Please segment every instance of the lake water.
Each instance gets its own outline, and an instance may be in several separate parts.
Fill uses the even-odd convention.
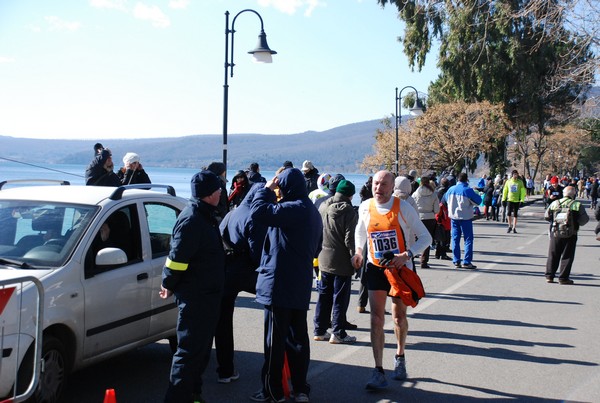
[[[0,181],[19,179],[42,179],[65,180],[69,181],[73,185],[84,185],[84,175],[86,166],[67,164],[31,164],[31,165],[3,160],[0,160]],[[147,172],[152,182],[156,184],[164,184],[173,186],[179,196],[189,198],[191,194],[190,187],[190,181],[192,177],[199,170],[190,168],[168,168],[144,166],[145,171]],[[353,204],[356,205],[360,204],[360,199],[358,193],[368,178],[368,175],[352,173],[342,173],[346,179],[352,182],[356,188],[356,193],[353,199]],[[260,171],[265,178],[269,179],[273,177],[275,173],[274,171]],[[237,171],[235,170],[228,170],[228,179],[231,179]]]

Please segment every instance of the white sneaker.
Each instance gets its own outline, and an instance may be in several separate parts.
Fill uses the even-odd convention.
[[[329,340],[330,345],[331,344],[352,344],[356,341],[356,337],[348,335],[342,338],[334,334],[332,334]]]
[[[325,341],[330,339],[331,335],[327,330],[323,335],[314,335],[313,338],[314,341]]]
[[[307,394],[303,393],[299,393],[299,394],[295,396],[294,401],[297,403],[309,403],[310,401],[309,397]]]

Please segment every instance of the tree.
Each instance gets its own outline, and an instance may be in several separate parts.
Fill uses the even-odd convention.
[[[486,101],[479,103],[456,102],[449,104],[440,104],[428,109],[426,113],[403,124],[399,129],[398,139],[400,172],[416,169],[421,172],[434,171],[439,172],[452,168],[459,170],[467,167],[472,173],[476,166],[474,163],[482,152],[491,152],[495,144],[502,143],[511,130],[508,120],[500,105],[493,105]],[[377,133],[374,154],[366,156],[362,164],[362,169],[371,172],[383,168],[391,169],[395,159],[395,132],[391,125],[390,119],[383,130]]]
[[[549,127],[564,124],[573,118],[577,110],[574,106],[585,97],[585,93],[594,79],[593,69],[580,69],[581,65],[597,60],[591,51],[594,41],[590,39],[590,34],[582,35],[559,18],[555,19],[550,34],[545,18],[574,0],[539,0],[539,7],[531,9],[532,0],[378,0],[379,5],[391,4],[397,6],[399,18],[405,22],[404,35],[401,40],[411,68],[422,68],[435,39],[440,43],[437,61],[441,74],[428,90],[430,106],[458,100],[469,102],[487,101],[502,104],[513,125],[518,131],[515,136],[527,156],[542,151],[530,149],[528,135],[534,131],[544,138]],[[500,166],[504,152],[492,152],[486,155],[491,166]],[[546,145],[543,140],[536,143],[542,148]],[[495,144],[492,150],[497,150],[499,145]]]

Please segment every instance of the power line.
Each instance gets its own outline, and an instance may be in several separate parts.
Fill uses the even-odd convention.
[[[76,176],[77,177],[84,178],[84,176],[56,169],[46,167],[37,165],[30,163],[19,161],[4,157],[0,156],[0,159],[12,162],[30,166],[38,168],[56,172],[68,175]]]

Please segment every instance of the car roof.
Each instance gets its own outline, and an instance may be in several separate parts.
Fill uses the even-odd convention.
[[[158,191],[135,188],[131,186],[112,187],[96,186],[26,186],[11,188],[5,188],[0,191],[0,200],[41,200],[49,202],[62,203],[69,203],[91,205],[105,204],[104,201],[112,197],[113,200],[125,200],[151,196],[161,198],[178,200],[185,203],[187,201],[180,197],[169,194],[165,191]],[[144,186],[161,187],[167,189],[171,188],[165,185],[147,184]]]

